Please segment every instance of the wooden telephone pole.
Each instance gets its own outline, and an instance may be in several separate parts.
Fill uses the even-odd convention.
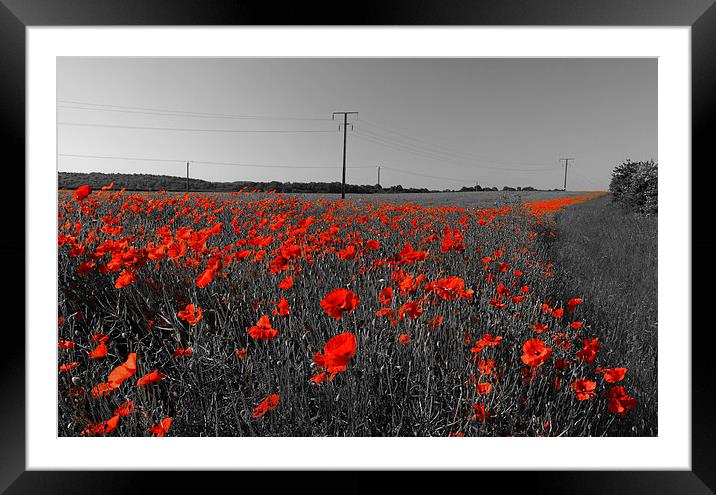
[[[346,153],[348,116],[349,114],[354,115],[358,115],[358,112],[352,111],[350,112],[333,112],[332,119],[335,120],[336,115],[343,115],[343,153],[342,176],[341,199],[345,199],[346,168]],[[351,126],[352,129],[352,123]],[[340,130],[340,124],[339,127]]]
[[[565,171],[564,180],[564,186],[563,190],[566,191],[567,185],[567,175],[568,163],[571,159],[573,162],[574,158],[561,158],[560,161],[564,160]]]

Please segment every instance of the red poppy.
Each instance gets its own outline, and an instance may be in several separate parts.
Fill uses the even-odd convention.
[[[355,335],[350,332],[345,332],[331,338],[324,346],[323,353],[317,352],[314,356],[314,361],[318,367],[322,368],[331,373],[338,373],[346,371],[349,362],[356,352],[357,343]]]
[[[62,372],[68,372],[73,370],[78,367],[80,363],[75,361],[70,363],[60,365],[59,367],[59,371]]]
[[[332,291],[321,301],[320,305],[328,315],[339,320],[342,317],[343,313],[350,313],[359,305],[359,299],[355,293],[350,290],[342,288],[337,288]]]
[[[522,362],[528,366],[534,368],[542,365],[551,354],[552,349],[545,346],[545,342],[538,338],[534,338],[524,342],[522,347],[523,351],[523,355],[521,357]]]
[[[136,353],[129,353],[126,361],[121,365],[112,370],[109,375],[108,380],[108,385],[118,387],[122,382],[133,375],[136,371]]]
[[[283,316],[288,315],[290,311],[290,306],[287,300],[283,296],[280,301],[274,305],[277,307],[273,311],[274,316],[278,315]]]
[[[88,425],[81,433],[83,435],[103,435],[112,431],[117,427],[120,416],[116,414],[113,417],[106,421],[100,423]]]
[[[76,344],[74,342],[65,340],[59,340],[58,345],[59,349],[69,349],[75,347]]]
[[[91,359],[98,359],[106,356],[108,351],[106,344],[102,342],[90,352],[88,352],[88,358]]]
[[[289,276],[281,280],[281,281],[278,286],[279,289],[286,290],[290,289],[293,285],[293,277]]]
[[[130,414],[134,411],[134,406],[132,402],[133,401],[126,401],[120,405],[114,412],[115,415],[120,416],[126,416]]]
[[[145,375],[138,380],[136,384],[137,387],[141,387],[157,382],[166,377],[167,376],[155,370]]]
[[[259,319],[256,325],[253,326],[248,329],[248,334],[253,338],[259,340],[267,340],[275,337],[279,334],[278,330],[272,328],[268,315],[262,315]]]
[[[491,392],[493,387],[491,383],[487,382],[481,382],[476,385],[476,389],[477,393],[484,396]]]
[[[76,189],[73,197],[74,201],[81,202],[88,196],[92,193],[92,189],[87,185],[82,185]]]
[[[484,422],[488,418],[489,414],[486,409],[485,404],[473,404],[474,413],[472,417],[472,421],[478,420]]]
[[[584,362],[590,363],[594,361],[597,353],[602,347],[598,342],[598,337],[593,339],[582,339],[584,346],[577,354],[576,357]]]
[[[391,303],[393,295],[393,291],[391,287],[385,287],[381,292],[378,297],[378,300],[381,305],[385,306],[389,306]]]
[[[575,321],[571,323],[570,326],[573,329],[578,329],[582,327],[583,326],[583,322]]]
[[[609,383],[615,383],[623,380],[627,372],[627,368],[609,368],[605,369],[597,368],[596,372],[604,373],[604,380]]]
[[[256,418],[264,416],[268,411],[275,409],[278,405],[280,401],[280,396],[277,394],[273,394],[266,397],[253,411],[252,416]]]
[[[636,407],[637,401],[626,393],[624,387],[620,386],[614,386],[607,392],[608,404],[608,410],[616,414],[624,415],[628,412]]]
[[[248,350],[247,348],[243,348],[241,349],[235,349],[235,353],[236,357],[240,360],[245,360],[248,354]]]
[[[406,345],[410,343],[413,339],[411,335],[403,333],[399,335],[399,341],[402,343],[400,344]]]
[[[540,323],[536,323],[532,325],[535,332],[536,333],[542,333],[550,329],[545,325]]]
[[[558,308],[560,309],[556,309],[552,312],[552,316],[555,318],[561,318],[564,314],[564,308]]]
[[[185,349],[183,348],[177,348],[173,354],[171,355],[174,357],[190,357],[193,355],[193,351],[191,347],[189,347]]]
[[[573,312],[575,310],[576,306],[582,303],[584,301],[580,298],[571,298],[567,303],[567,308],[569,312]]]
[[[195,326],[202,318],[202,308],[193,304],[188,304],[184,310],[180,310],[177,314],[179,318],[190,324],[188,325]]]
[[[115,288],[120,289],[129,285],[136,281],[136,277],[132,271],[124,269],[119,276],[115,282]]]
[[[435,329],[439,328],[442,324],[444,320],[444,316],[435,316],[429,320],[428,325],[431,329]]]
[[[415,319],[422,315],[424,312],[419,303],[414,301],[409,301],[402,305],[399,311],[399,318],[402,320],[407,313],[410,318]]]
[[[172,417],[166,417],[160,421],[160,423],[156,425],[149,428],[148,431],[157,437],[164,437],[168,431],[172,423]]]
[[[576,398],[581,401],[586,400],[592,398],[596,396],[595,387],[596,389],[596,382],[591,381],[584,378],[579,378],[573,382],[570,386],[576,394]]]

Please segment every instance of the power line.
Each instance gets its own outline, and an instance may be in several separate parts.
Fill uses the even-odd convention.
[[[392,167],[385,166],[381,166],[382,169],[390,170],[396,172],[418,176],[423,177],[429,178],[446,180],[458,182],[463,183],[467,182],[468,183],[472,183],[474,179],[464,179],[445,177],[426,174],[396,168]]]
[[[329,121],[332,119],[312,117],[276,116],[254,115],[244,115],[190,111],[131,106],[101,104],[68,100],[57,100],[58,103],[65,103],[70,105],[58,105],[59,108],[66,108],[96,111],[103,111],[157,115],[197,117],[249,120],[276,120],[299,121]],[[82,107],[76,105],[83,105]]]
[[[247,163],[243,162],[227,162],[194,160],[189,160],[192,164],[199,164],[258,168],[282,168],[313,169],[335,169],[335,165],[310,165],[288,164]],[[183,159],[171,159],[138,157],[132,157],[101,155],[65,154],[58,154],[59,157],[65,157],[89,159],[100,159],[115,160],[134,161],[157,162],[184,163],[188,160]],[[350,169],[362,169],[373,168],[373,166],[351,166]]]
[[[423,139],[416,138],[402,132],[397,131],[359,118],[358,121],[372,127],[378,128],[386,132],[400,136],[414,142],[419,143],[418,146],[429,150],[432,146],[434,152],[440,152],[460,157],[466,160],[487,162],[495,164],[518,165],[551,165],[551,162],[517,162],[513,161],[499,160],[481,155],[477,155],[472,153],[460,152],[446,146],[427,142]]]
[[[556,167],[537,169],[521,169],[509,167],[493,167],[484,165],[459,163],[434,153],[426,152],[407,145],[398,144],[376,136],[365,134],[365,131],[356,131],[356,137],[368,141],[396,150],[443,163],[450,163],[465,168],[466,164],[470,169],[486,169],[502,171],[537,172],[543,172],[555,169]]]
[[[247,130],[225,129],[188,128],[166,127],[136,126],[90,123],[68,122],[57,122],[58,125],[72,126],[89,127],[114,128],[125,129],[147,130],[164,131],[196,132],[233,133],[278,133],[282,134],[305,133],[335,133],[335,130]]]

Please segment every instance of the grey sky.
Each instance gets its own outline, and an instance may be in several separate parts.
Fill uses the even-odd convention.
[[[348,183],[376,184],[376,166],[381,164],[381,184],[436,188],[459,188],[464,185],[562,187],[564,172],[559,157],[575,157],[569,172],[569,190],[607,189],[612,168],[625,159],[640,160],[657,159],[657,59],[287,59],[271,58],[237,59],[65,58],[57,58],[58,121],[125,127],[58,126],[58,154],[70,154],[179,160],[175,163],[59,156],[58,170],[185,175],[184,161],[241,163],[249,166],[196,163],[191,165],[191,177],[213,180],[341,181],[342,138],[336,122],[330,121],[332,111],[359,111],[353,130],[348,132]],[[217,130],[304,131],[326,130],[332,132],[207,132]],[[278,120],[235,117],[239,116],[282,117]],[[166,130],[130,129],[126,127],[160,127]],[[221,114],[227,118],[200,116],[195,113]],[[201,129],[205,131],[174,131],[166,128]],[[286,120],[295,117],[326,120]]]

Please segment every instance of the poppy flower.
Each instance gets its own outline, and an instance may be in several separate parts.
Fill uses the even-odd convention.
[[[409,301],[402,305],[399,311],[399,318],[402,320],[406,314],[411,318],[415,319],[422,315],[424,311],[420,306],[420,304],[414,301]]]
[[[609,368],[605,369],[597,368],[596,372],[603,373],[604,380],[609,383],[615,383],[623,380],[627,372],[627,368]]]
[[[573,298],[567,301],[567,308],[569,312],[573,312],[575,310],[576,306],[582,303],[584,301],[580,298]]]
[[[466,291],[465,288],[465,282],[462,278],[454,276],[450,276],[438,280],[435,287],[436,292],[438,296],[445,300],[454,300],[460,298],[465,298],[470,299],[472,295],[472,290]]]
[[[194,326],[202,319],[202,308],[193,304],[188,304],[184,310],[180,310],[177,314],[179,318],[187,322],[189,325]]]
[[[62,372],[68,372],[73,370],[78,367],[80,363],[75,361],[70,363],[60,365],[59,367],[59,371]]]
[[[592,398],[596,396],[596,392],[594,391],[596,387],[596,382],[591,381],[584,378],[579,378],[573,382],[570,386],[574,391],[577,399],[581,401],[586,400]]]
[[[399,341],[402,343],[400,344],[406,345],[410,343],[413,339],[411,335],[403,333],[399,335]]]
[[[486,376],[492,374],[494,369],[495,363],[493,359],[486,360],[480,360],[478,365],[478,369],[481,374]]]
[[[317,352],[314,356],[314,361],[318,367],[322,368],[331,373],[338,373],[346,371],[350,359],[355,355],[357,343],[355,335],[350,332],[345,332],[331,338],[324,346],[323,352]]]
[[[271,394],[264,399],[254,410],[251,415],[255,418],[264,416],[268,411],[275,409],[278,405],[280,401],[280,396],[277,394]]]
[[[276,307],[273,312],[274,315],[278,315],[283,316],[288,315],[290,311],[290,307],[288,302],[283,296],[279,302],[280,303],[276,303]]]
[[[129,285],[136,281],[136,277],[132,271],[124,269],[121,273],[115,282],[115,288],[120,289]]]
[[[58,344],[58,348],[66,350],[75,347],[75,342],[64,340],[59,340]]]
[[[542,365],[551,354],[552,349],[545,346],[545,342],[538,338],[534,338],[524,342],[522,347],[523,351],[523,355],[521,357],[522,362],[528,366],[534,368]]]
[[[107,382],[99,384],[91,389],[91,395],[95,398],[108,395],[113,390],[119,388],[122,383],[136,373],[136,353],[130,353],[126,361],[112,370],[109,375]]]
[[[172,417],[166,417],[160,421],[160,423],[156,425],[149,428],[148,431],[157,437],[164,437],[168,431],[172,423]]]
[[[82,435],[103,435],[112,431],[117,427],[120,416],[116,414],[113,417],[106,421],[100,423],[94,424],[89,425],[83,430]]]
[[[199,288],[205,288],[211,282],[212,282],[216,274],[215,270],[207,269],[199,275],[196,279],[196,286]]]
[[[609,411],[616,414],[624,415],[628,412],[636,407],[637,401],[626,393],[624,387],[620,386],[613,386],[607,393]]]
[[[603,348],[598,342],[598,338],[593,339],[584,339],[582,340],[584,347],[577,353],[576,357],[584,362],[589,363],[594,362],[597,352]]]
[[[73,200],[77,202],[81,202],[88,196],[93,192],[89,185],[82,185],[77,188],[74,193]]]
[[[134,411],[134,406],[132,402],[128,400],[123,403],[114,411],[114,415],[119,416],[126,416],[130,414]]]
[[[272,328],[268,315],[262,315],[259,319],[256,325],[253,326],[248,329],[248,334],[253,338],[259,340],[267,340],[275,337],[279,334],[278,330]]]
[[[487,382],[481,382],[476,385],[476,389],[477,393],[484,396],[491,392],[493,387],[491,383]]]
[[[106,356],[108,351],[106,344],[102,342],[90,352],[88,352],[88,358],[91,359],[98,359]]]
[[[575,321],[571,323],[570,326],[573,329],[578,329],[582,327],[583,326],[583,322]]]
[[[342,288],[337,288],[332,291],[321,301],[320,305],[328,315],[336,319],[341,319],[343,313],[350,313],[359,305],[359,299],[355,293],[350,290]]]
[[[290,289],[293,285],[293,277],[289,276],[281,280],[281,281],[278,286],[279,289],[286,290]]]
[[[248,354],[248,350],[247,348],[243,348],[241,349],[235,349],[235,353],[236,357],[240,360],[245,360]]]
[[[488,411],[486,409],[485,404],[473,404],[474,413],[472,417],[472,421],[478,420],[482,422],[486,420],[489,415]]]
[[[191,347],[189,347],[185,349],[183,348],[177,348],[172,355],[172,357],[190,357],[193,355],[193,351]]]
[[[555,309],[552,313],[552,316],[555,318],[561,318],[564,314],[564,308],[557,308],[559,309]]]
[[[393,291],[391,287],[385,287],[381,292],[378,297],[378,300],[381,305],[385,306],[389,306],[391,303],[393,295]]]
[[[482,338],[474,343],[474,347],[469,350],[474,353],[478,353],[482,351],[486,347],[490,347],[500,345],[502,340],[502,336],[496,336],[494,337],[490,334],[484,334]],[[468,339],[466,339],[466,343],[470,343]]]
[[[110,372],[107,383],[112,387],[117,388],[125,380],[132,376],[136,371],[136,353],[129,353],[126,361],[121,365],[115,368]]]
[[[542,333],[550,329],[545,325],[540,323],[536,323],[532,325],[532,326],[536,334],[537,333]]]
[[[439,328],[442,324],[444,320],[444,316],[435,316],[429,320],[428,325],[431,329],[435,329]]]
[[[156,382],[166,377],[167,376],[155,370],[145,375],[138,380],[136,384],[137,387],[142,387]]]

